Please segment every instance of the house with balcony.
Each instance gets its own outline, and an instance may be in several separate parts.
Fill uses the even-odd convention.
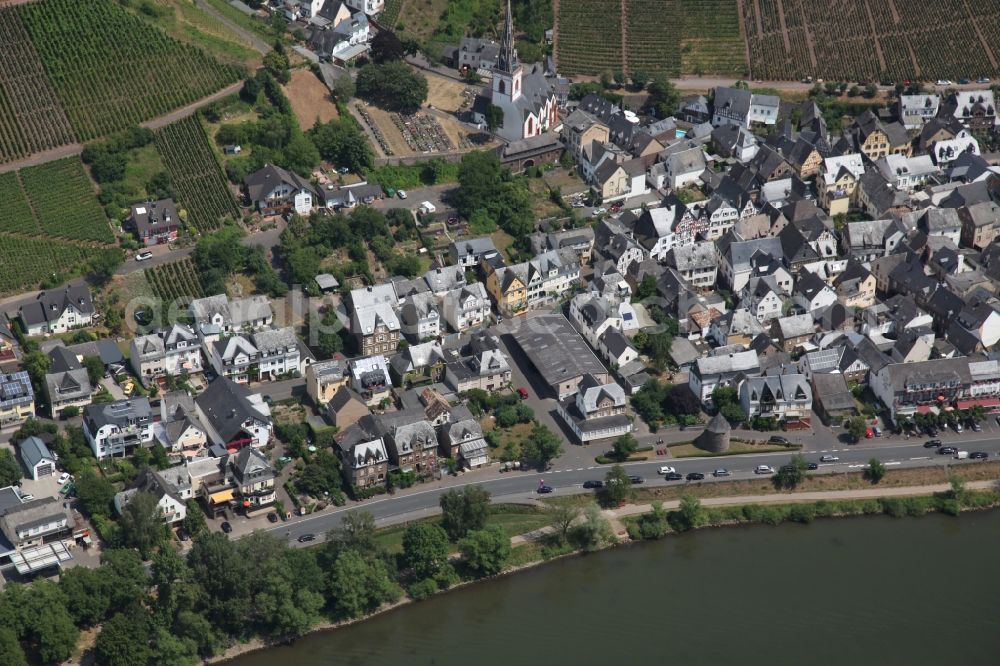
[[[269,406],[263,399],[261,395],[253,392],[244,385],[236,383],[224,376],[219,376],[209,384],[207,388],[195,398],[195,412],[201,424],[205,426],[210,443],[221,445],[228,449],[234,450],[246,447],[261,448],[267,445],[273,432],[273,424]]]
[[[54,555],[55,564],[72,559],[72,555],[57,543],[62,538],[70,535],[73,526],[68,512],[59,500],[52,497],[23,501],[12,487],[0,489],[0,530],[8,543],[19,555],[8,554],[16,566],[18,573],[24,574],[35,570],[34,563],[22,556],[39,546],[50,543],[57,549],[51,553],[33,551],[37,555]]]
[[[224,293],[212,296],[193,300],[189,307],[190,316],[194,319],[196,332],[204,338],[210,340],[222,335],[232,335],[238,333],[264,329],[270,327],[273,321],[273,311],[267,297],[259,295],[230,301]]]
[[[496,338],[489,335],[481,335],[473,338],[462,352],[462,356],[457,360],[446,363],[444,381],[456,394],[475,389],[494,391],[509,385],[511,377],[510,365]]]
[[[101,459],[117,455],[124,456],[133,452],[136,447],[148,445],[154,441],[152,411],[148,398],[141,397],[109,403],[88,405],[83,411],[83,432],[96,458]]]
[[[169,243],[177,238],[180,222],[174,201],[170,198],[157,201],[150,201],[132,205],[128,221],[129,225],[135,232],[139,242],[146,246]]]
[[[35,415],[35,397],[30,378],[26,371],[20,371],[8,374],[0,373],[0,430],[16,427]]]
[[[345,360],[337,359],[327,360],[310,364],[306,370],[306,391],[316,406],[323,407],[329,402],[341,387],[348,383],[347,364]]]
[[[359,394],[368,406],[374,406],[391,397],[392,384],[388,364],[384,356],[376,355],[350,360],[349,367],[351,376],[350,385],[353,390]]]
[[[877,370],[872,369],[869,379],[869,385],[873,392],[889,410],[892,421],[897,423],[900,416],[911,417],[918,413],[939,413],[951,407],[966,409],[977,404],[990,409],[1000,405],[1000,361],[959,356],[954,358],[942,358],[909,363],[890,363]]]
[[[900,95],[897,104],[897,115],[906,130],[919,130],[929,121],[937,116],[940,105],[940,96],[935,94],[918,94],[916,95]]]
[[[583,379],[576,395],[559,403],[557,411],[575,435],[578,441],[584,444],[598,440],[616,438],[632,431],[632,421],[627,412],[627,401],[624,389],[616,383],[599,380],[592,375],[587,375]]]
[[[307,216],[314,206],[316,194],[311,184],[295,173],[274,165],[268,164],[244,178],[244,187],[247,198],[253,207],[265,216],[283,215],[289,212]]]
[[[941,111],[941,115],[946,118],[952,118],[974,132],[982,132],[991,130],[1000,123],[997,116],[994,92],[988,88],[979,90],[961,90],[955,92],[947,98]]]
[[[191,485],[183,466],[160,471],[147,468],[143,470],[130,488],[116,494],[114,498],[115,513],[121,515],[127,505],[139,491],[153,495],[164,522],[168,525],[180,523],[185,519],[187,512],[186,502],[193,497]]]
[[[45,376],[46,391],[52,415],[59,415],[68,407],[84,407],[90,404],[94,388],[90,382],[88,373],[77,357],[65,347],[55,347],[49,354],[50,365],[49,371]]]
[[[479,423],[466,408],[463,407],[455,410],[452,421],[441,427],[439,438],[441,453],[446,457],[459,461],[463,468],[468,469],[480,468],[489,462],[489,448]]]
[[[202,355],[199,338],[193,329],[183,324],[174,324],[169,328],[157,332],[135,337],[130,344],[130,360],[133,369],[145,386],[158,377],[183,375],[202,371]]]
[[[862,155],[858,153],[850,153],[834,157],[829,157],[825,159],[817,179],[818,200],[822,208],[831,216],[846,214],[851,207],[855,190],[865,171]]]
[[[206,345],[206,355],[212,368],[220,376],[228,378],[235,382],[244,384],[258,379],[257,370],[258,349],[247,338],[241,335],[234,335],[229,337],[217,339]]]
[[[492,312],[490,299],[485,287],[480,281],[446,292],[443,297],[441,309],[445,320],[453,331],[462,332],[488,324]]]
[[[199,420],[194,398],[187,391],[172,391],[163,395],[160,401],[160,421],[154,424],[154,435],[164,449],[172,454],[190,458],[197,456],[205,451],[209,444],[207,429]]]
[[[481,236],[483,237],[470,238],[452,242],[449,247],[449,254],[451,261],[464,269],[474,268],[480,264],[481,260],[499,256],[499,253],[490,236]]]
[[[384,485],[388,473],[389,457],[384,441],[382,437],[368,432],[359,422],[351,426],[336,437],[337,452],[341,462],[341,469],[344,479],[350,486],[361,489],[365,489],[375,486]]]
[[[486,288],[502,313],[509,316],[518,314],[526,310],[552,305],[568,292],[572,284],[580,279],[580,265],[575,253],[568,251],[550,251],[538,255],[532,260],[518,264],[496,267],[488,265],[487,270]]]
[[[384,438],[387,442],[387,448],[391,463],[402,472],[413,472],[420,477],[430,477],[438,472],[438,435],[432,424],[423,418],[417,420],[409,419],[391,425]]]
[[[800,421],[809,419],[812,406],[812,388],[804,374],[781,374],[746,378],[737,386],[741,406],[750,419],[757,417],[762,418],[772,418],[778,421]]]
[[[434,293],[428,291],[407,296],[400,310],[399,318],[401,331],[411,341],[415,343],[439,337],[441,331],[441,321],[442,317],[439,311],[438,299]]]
[[[312,359],[311,355],[301,353],[304,348],[298,340],[292,327],[266,330],[253,333],[251,337],[256,353],[256,374],[260,381],[271,381],[290,376],[301,376],[304,366],[308,365]]]
[[[228,479],[234,488],[236,496],[244,508],[249,512],[272,505],[276,500],[275,484],[276,472],[262,452],[251,447],[244,447],[235,454],[230,454],[226,461]]]

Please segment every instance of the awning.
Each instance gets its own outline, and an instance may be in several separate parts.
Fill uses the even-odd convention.
[[[991,407],[995,407],[1000,406],[1000,398],[983,398],[981,399],[975,399],[959,400],[955,403],[959,409],[967,409],[972,406]]]
[[[228,502],[234,500],[234,491],[231,489],[217,492],[210,495],[210,502],[213,504]]]
[[[57,566],[74,558],[62,541],[55,541],[31,548],[24,549],[11,555],[10,558],[19,573],[23,575],[46,569],[53,566]]]

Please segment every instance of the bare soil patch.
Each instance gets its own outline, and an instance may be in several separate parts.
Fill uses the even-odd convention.
[[[308,69],[297,69],[292,72],[290,83],[282,88],[289,99],[294,113],[301,127],[305,129],[311,128],[317,118],[324,123],[339,117],[337,106],[330,100],[328,88]]]

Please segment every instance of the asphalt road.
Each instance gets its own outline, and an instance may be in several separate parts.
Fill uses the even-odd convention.
[[[267,531],[278,537],[286,536],[293,540],[304,534],[314,534],[320,541],[328,530],[337,527],[346,513],[359,510],[371,512],[380,527],[436,514],[440,495],[447,490],[468,485],[478,485],[490,491],[495,501],[522,502],[556,496],[593,492],[582,488],[583,482],[592,479],[603,480],[609,466],[590,465],[576,468],[559,468],[546,472],[514,471],[495,478],[473,480],[474,473],[457,477],[447,477],[431,487],[370,500],[269,527]],[[819,463],[819,469],[811,474],[845,473],[862,470],[873,456],[885,463],[889,470],[907,467],[978,464],[975,460],[958,460],[923,446],[925,439],[885,444],[872,442],[805,454],[808,461]],[[720,483],[729,480],[760,478],[753,472],[757,465],[767,465],[776,468],[789,462],[793,453],[766,453],[722,457],[670,459],[624,464],[629,474],[643,476],[645,486],[684,485],[685,481],[667,482],[656,473],[660,466],[669,465],[681,473],[700,472],[706,475],[705,481],[696,483]],[[967,451],[987,451],[992,459],[1000,456],[1000,440],[972,432],[978,436],[952,437],[945,443]],[[540,495],[535,491],[543,481],[555,491],[550,495]],[[728,469],[732,476],[715,478],[711,473],[718,468]],[[833,455],[839,458],[837,462],[820,463],[821,455]]]

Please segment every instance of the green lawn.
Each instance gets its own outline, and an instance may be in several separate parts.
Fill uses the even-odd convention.
[[[800,447],[789,447],[778,445],[757,445],[734,441],[727,452],[721,453],[713,453],[699,448],[692,444],[686,444],[668,447],[671,457],[676,458],[721,456],[754,453],[786,452],[795,453]]]
[[[499,525],[509,537],[515,536],[536,530],[551,523],[551,519],[547,512],[533,507],[507,504],[494,506],[493,511],[487,520],[487,525]],[[378,530],[376,537],[377,542],[383,546],[391,553],[398,553],[403,551],[402,541],[407,525],[398,525]],[[425,520],[434,524],[441,524],[440,515]]]

